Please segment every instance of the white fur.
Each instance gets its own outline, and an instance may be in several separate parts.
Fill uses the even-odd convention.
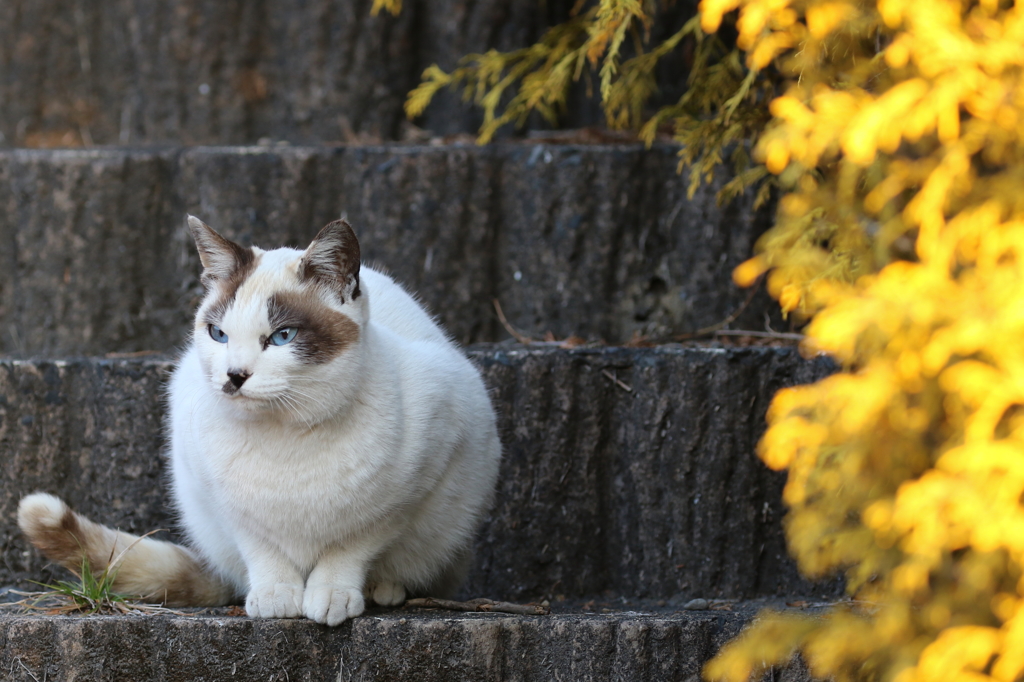
[[[246,596],[246,610],[255,617],[307,617],[332,626],[364,611],[364,594],[383,604],[401,603],[407,591],[432,590],[470,547],[475,529],[492,496],[501,451],[492,407],[479,373],[414,300],[388,277],[364,266],[360,272],[361,295],[353,301],[322,300],[360,325],[359,339],[326,365],[304,365],[293,355],[292,345],[260,347],[259,336],[271,334],[265,308],[268,294],[301,288],[297,270],[303,251],[280,249],[258,253],[258,266],[239,289],[220,326],[230,339],[225,345],[212,340],[201,318],[209,300],[200,309],[193,338],[171,379],[169,427],[174,497],[192,545],[212,569]],[[236,395],[222,392],[229,368],[245,367],[252,374]]]

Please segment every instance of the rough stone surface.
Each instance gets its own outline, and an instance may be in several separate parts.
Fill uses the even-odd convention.
[[[17,357],[82,355],[172,349],[182,342],[201,292],[198,261],[183,221],[189,211],[243,244],[305,246],[321,226],[345,213],[356,227],[366,260],[383,265],[421,299],[455,337],[465,343],[508,339],[495,314],[491,299],[499,299],[510,322],[528,335],[583,336],[623,343],[636,333],[665,337],[715,324],[739,307],[747,294],[731,284],[730,271],[751,254],[755,240],[767,227],[768,212],[753,212],[749,196],[719,208],[711,186],[687,200],[685,179],[677,175],[674,147],[528,145],[512,143],[487,147],[413,147],[407,146],[58,151],[14,150],[0,153],[0,293],[0,353]],[[761,328],[774,305],[762,291],[736,323],[738,328]]]
[[[50,578],[37,553],[28,551],[15,522],[19,498],[37,490],[61,495],[70,505],[112,526],[135,533],[173,526],[166,499],[162,439],[163,391],[169,365],[159,362],[131,361],[47,361],[25,362],[0,360],[0,545],[4,549],[0,583]]]
[[[600,615],[572,613],[533,617],[480,614],[427,613],[404,610],[377,610],[332,629],[304,620],[254,620],[242,617],[122,616],[63,617],[27,616],[0,616],[0,667],[10,680],[56,680],[102,682],[188,682],[278,680],[337,680],[343,682],[410,680],[421,682],[582,680],[643,680],[648,682],[699,680],[702,665],[750,619],[750,613],[713,612],[660,615],[631,612]],[[773,682],[806,682],[809,678],[801,665],[795,664],[769,674]]]
[[[787,554],[781,528],[783,476],[768,470],[754,454],[771,396],[781,387],[817,380],[834,370],[828,361],[803,361],[794,349],[663,348],[654,350],[498,351],[477,354],[499,409],[505,454],[494,513],[484,528],[466,592],[473,595],[490,591],[516,598],[558,594],[581,595],[607,590],[636,597],[746,597],[776,594],[837,593],[836,582],[813,586],[800,578]]]
[[[770,396],[778,387],[815,380],[833,371],[828,361],[803,361],[792,348],[690,348],[575,350],[480,348],[470,351],[492,389],[505,451],[495,506],[480,531],[475,564],[462,591],[468,596],[516,599],[597,594],[607,591],[637,597],[745,597],[780,594],[838,594],[836,582],[812,585],[800,579],[785,550],[781,526],[781,475],[768,471],[753,454]],[[85,360],[68,362],[0,361],[0,549],[0,584],[48,576],[37,553],[28,550],[14,523],[17,501],[28,492],[43,490],[62,496],[78,510],[103,523],[136,532],[175,527],[166,499],[161,439],[162,387],[170,365],[158,360]]]
[[[452,69],[462,55],[492,49],[508,50],[528,46],[549,26],[568,17],[571,0],[407,0],[400,16],[370,16],[371,0],[174,0],[142,3],[129,0],[5,0],[0,6],[0,142],[17,146],[77,146],[83,144],[251,144],[264,137],[300,142],[341,141],[356,133],[389,140],[402,135],[404,99],[431,63]],[[475,131],[480,117],[454,94],[444,93],[420,123],[441,133]],[[696,2],[682,2],[655,30],[667,34],[694,12]],[[593,104],[575,107],[564,121],[571,126],[594,119]],[[685,69],[666,70],[664,82],[685,81]]]

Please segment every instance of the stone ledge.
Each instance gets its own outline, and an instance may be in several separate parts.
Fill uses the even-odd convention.
[[[419,682],[551,681],[643,680],[647,682],[698,680],[702,665],[753,616],[750,608],[736,613],[710,611],[663,614],[624,612],[603,614],[561,613],[537,617],[476,614],[434,613],[401,609],[372,611],[332,629],[304,620],[254,620],[243,617],[150,615],[140,616],[0,616],[0,668],[17,680],[87,680],[91,682],[186,682],[221,680],[337,680],[345,682],[412,680]],[[772,672],[772,681],[804,682],[810,679],[800,664]]]
[[[358,135],[397,140],[405,124],[403,102],[431,63],[451,70],[465,54],[524,48],[537,40],[550,25],[567,20],[573,1],[553,0],[540,6],[535,0],[406,0],[400,16],[371,16],[369,0],[278,0],[268,3],[180,0],[140,3],[80,0],[72,6],[61,0],[6,0],[0,4],[0,44],[7,46],[0,67],[0,144],[20,146],[64,146],[80,144],[166,144],[253,143],[263,137],[298,142],[339,141]],[[462,102],[461,95],[444,89],[418,124],[440,134],[475,132],[483,113]],[[596,123],[604,119],[580,82],[560,122],[571,127]],[[696,10],[695,0],[677,3],[655,22],[652,37],[655,43],[676,31]],[[681,96],[687,69],[681,57],[670,58],[658,80],[667,104]],[[541,117],[530,117],[533,128]]]
[[[838,594],[838,584],[809,585],[800,578],[787,555],[781,525],[783,475],[766,469],[753,453],[771,395],[780,387],[813,381],[835,371],[828,360],[804,361],[794,348],[719,348],[693,347],[564,349],[487,346],[469,350],[492,390],[505,450],[495,505],[482,528],[466,591],[515,600],[612,592],[639,597],[667,598],[679,595],[733,598],[780,594]],[[13,521],[17,502],[24,494],[41,489],[64,497],[73,507],[101,522],[135,532],[175,527],[166,497],[161,433],[163,384],[171,365],[164,359],[80,360],[60,361],[0,361],[0,446],[5,464],[0,471],[0,584],[45,576],[37,554],[28,551]]]
[[[620,344],[636,333],[666,337],[716,324],[739,307],[747,295],[731,282],[731,270],[750,255],[755,241],[769,223],[770,209],[754,211],[749,195],[720,208],[715,199],[716,184],[687,199],[687,178],[678,175],[674,146],[508,144],[488,146],[210,147],[200,148],[0,151],[0,241],[10,246],[0,253],[0,353],[22,357],[82,355],[150,350],[170,351],[184,339],[201,294],[198,259],[183,222],[191,212],[242,244],[306,246],[321,226],[345,213],[358,231],[365,261],[382,265],[423,301],[455,338],[464,343],[507,339],[491,301],[498,298],[510,322],[526,334],[593,337]],[[737,326],[760,329],[776,305],[762,292],[745,310]]]

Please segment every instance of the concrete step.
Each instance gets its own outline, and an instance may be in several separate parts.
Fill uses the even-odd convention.
[[[639,680],[650,682],[698,681],[703,664],[751,618],[758,604],[733,604],[730,611],[626,610],[620,603],[616,609],[558,610],[547,616],[522,616],[478,613],[432,612],[414,609],[375,609],[336,628],[321,627],[307,620],[259,620],[227,616],[223,610],[210,615],[64,616],[0,616],[0,667],[8,680],[55,680],[99,682],[172,682],[337,680],[341,682],[413,680],[417,682],[568,681]],[[810,679],[802,665],[796,663],[765,676],[773,682],[804,682]]]
[[[507,144],[491,146],[417,146],[127,149],[0,152],[0,318],[0,354],[16,357],[98,355],[113,351],[171,350],[182,341],[201,293],[198,260],[183,221],[189,211],[243,244],[305,246],[320,227],[346,212],[357,229],[366,259],[383,265],[423,300],[455,337],[465,343],[506,339],[491,302],[498,298],[511,324],[537,339],[549,330],[559,339],[575,334],[621,344],[637,333],[665,338],[717,323],[739,307],[747,295],[731,283],[731,270],[751,254],[755,239],[768,227],[769,211],[754,212],[749,195],[720,208],[714,198],[717,186],[703,187],[688,200],[685,179],[677,175],[674,147]],[[778,308],[762,291],[736,322],[737,328],[763,328],[766,315]]]
[[[753,453],[770,397],[779,387],[812,381],[835,371],[829,360],[803,360],[794,348],[734,348],[692,347],[564,349],[487,346],[469,351],[492,388],[505,450],[495,507],[483,526],[465,594],[515,600],[610,593],[658,600],[680,596],[738,598],[783,594],[838,595],[838,582],[812,585],[800,578],[786,552],[781,528],[783,475],[768,471]],[[75,508],[101,522],[135,532],[175,526],[167,504],[161,436],[163,388],[170,364],[156,359],[87,359],[62,361],[0,361],[0,535],[0,585],[47,576],[37,553],[28,551],[13,521],[17,502],[25,494],[39,489],[60,495]]]
[[[423,70],[435,62],[450,70],[465,54],[525,47],[535,41],[547,27],[568,18],[572,0],[496,0],[405,0],[402,15],[370,17],[371,0],[261,0],[172,0],[154,3],[112,2],[108,0],[6,0],[0,4],[0,101],[0,146],[75,146],[83,144],[246,144],[267,137],[298,142],[345,141],[355,134],[393,140],[401,137],[405,118],[402,108],[408,92],[419,83]],[[475,132],[481,114],[462,102],[460,95],[444,92],[418,123],[438,133]],[[656,25],[654,38],[670,34],[695,12],[695,2],[686,1],[666,11],[673,17]],[[576,106],[564,122],[575,127],[598,119],[593,106]],[[686,67],[663,70],[685,81]]]

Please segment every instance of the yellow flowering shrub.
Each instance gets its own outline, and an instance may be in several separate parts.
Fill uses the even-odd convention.
[[[744,284],[771,267],[770,286],[785,308],[814,316],[807,329],[809,349],[831,353],[849,370],[812,385],[783,390],[773,400],[759,454],[771,468],[787,469],[787,538],[803,572],[814,577],[845,569],[852,600],[816,618],[766,613],[704,669],[707,679],[743,681],[800,652],[816,677],[844,680],[1024,680],[1024,343],[1024,118],[1024,7],[997,1],[702,0],[703,29],[713,32],[725,14],[738,9],[739,44],[753,70],[775,63],[791,78],[787,91],[769,104],[774,119],[758,143],[759,156],[786,189],[776,226],[762,242],[763,253],[733,273]]]
[[[808,318],[806,348],[834,355],[846,371],[812,385],[786,389],[774,396],[759,454],[769,467],[788,470],[786,530],[789,546],[805,575],[824,576],[844,572],[852,599],[816,616],[766,613],[704,668],[707,679],[740,682],[801,654],[815,676],[837,680],[934,681],[1024,680],[1024,130],[1024,9],[1010,0],[701,0],[700,15],[660,44],[648,39],[660,3],[650,0],[580,1],[572,20],[550,30],[538,44],[519,51],[469,56],[451,73],[432,66],[406,105],[416,115],[442,86],[458,87],[485,110],[482,142],[507,122],[522,122],[534,111],[555,120],[571,83],[589,68],[598,70],[608,124],[637,129],[649,142],[661,125],[671,123],[694,187],[728,157],[737,170],[733,192],[768,177],[782,191],[776,225],[761,239],[758,255],[735,270],[734,280],[748,286],[768,270],[768,287],[785,311]],[[654,64],[686,41],[694,48],[688,91],[677,104],[652,112],[644,108],[655,91]],[[735,44],[715,36],[724,21],[735,28]]]

